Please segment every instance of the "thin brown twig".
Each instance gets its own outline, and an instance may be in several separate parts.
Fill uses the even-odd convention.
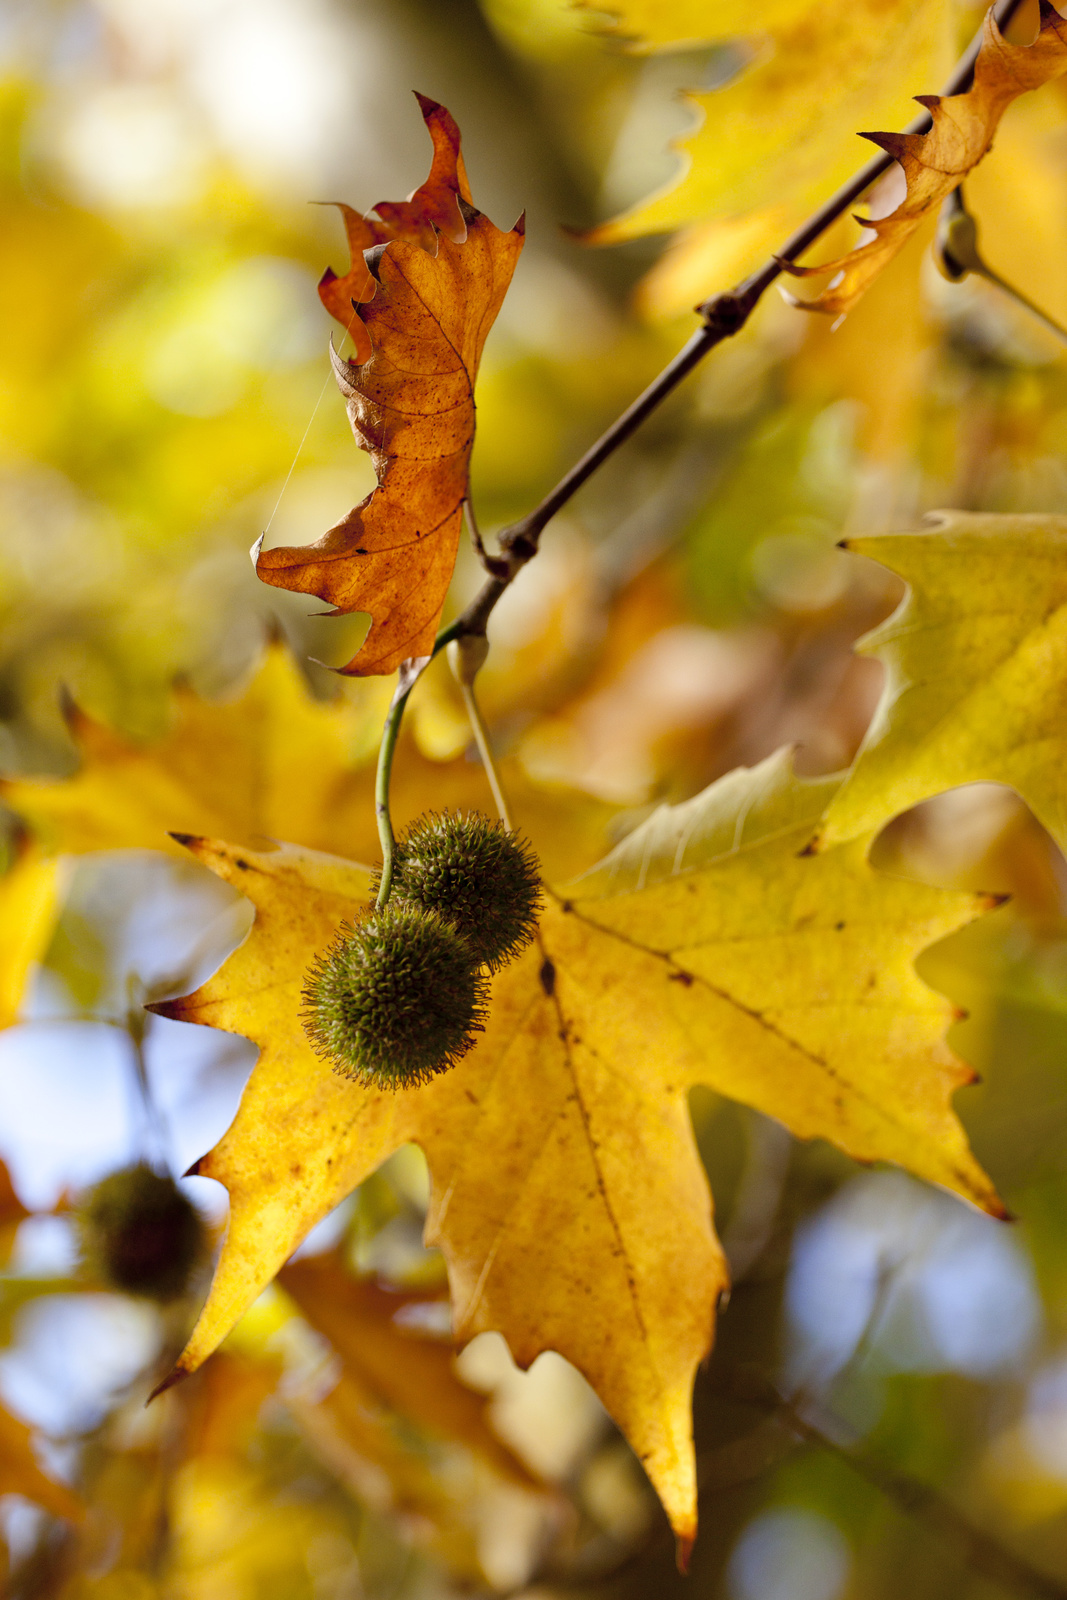
[[[403,675],[386,723],[377,794],[377,808],[384,862],[378,907],[388,898],[393,846],[389,801],[389,762],[409,692],[429,660],[452,641],[485,636],[489,617],[516,576],[538,552],[541,534],[553,517],[715,346],[742,329],[764,293],[784,271],[785,264],[802,254],[893,164],[894,158],[884,152],[873,158],[819,208],[758,271],[732,290],[713,296],[697,308],[703,323],[651,385],[632,403],[533,510],[501,533],[498,556],[486,552],[468,496],[464,504],[474,546],[488,574],[485,584],[457,619],[438,633],[430,656],[411,660],[406,680]],[[945,98],[968,88],[983,36],[980,28],[941,92]],[[1005,27],[1023,0],[1001,0],[992,8],[999,27]],[[924,110],[904,131],[910,134],[924,133],[933,125],[930,113]]]
[[[782,275],[786,264],[800,256],[894,164],[894,158],[884,151],[870,160],[805,222],[762,267],[734,289],[714,296],[697,308],[704,322],[650,386],[631,404],[532,511],[501,533],[499,566],[456,622],[442,635],[441,644],[455,637],[484,634],[488,619],[506,588],[537,552],[544,527],[597,470],[685,378],[713,348],[742,329],[765,292]],[[968,89],[983,36],[980,28],[940,93],[946,98]],[[1005,27],[1023,0],[1001,0],[993,9],[998,26]],[[909,134],[922,134],[932,126],[931,114],[925,110],[903,130]]]

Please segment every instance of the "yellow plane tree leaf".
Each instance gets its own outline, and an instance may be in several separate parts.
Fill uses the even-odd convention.
[[[1062,776],[1067,758],[1067,517],[1039,514],[1011,515],[941,512],[930,532],[851,539],[847,547],[882,563],[907,581],[911,589],[893,616],[859,643],[861,650],[882,660],[888,676],[880,705],[851,774],[831,804],[819,832],[818,848],[827,848],[856,835],[868,835],[906,809],[944,790],[982,779],[1006,784],[1018,792],[1062,848],[1067,851],[1067,791]]]
[[[299,1019],[306,967],[365,901],[365,876],[347,863],[285,847],[261,854],[206,840],[187,841],[196,856],[253,900],[257,915],[248,939],[195,995],[156,1007],[166,1015],[248,1035],[262,1050],[231,1129],[194,1170],[224,1183],[232,1199],[229,1230],[208,1301],[173,1377],[197,1368],[313,1225],[400,1144],[414,1139],[426,1153],[433,1188],[426,1235],[447,1259],[457,1340],[497,1328],[522,1366],[547,1348],[561,1352],[589,1379],[642,1460],[684,1546],[695,1534],[695,1482],[690,1413],[692,1377],[711,1344],[715,1306],[728,1278],[686,1106],[688,1089],[700,1082],[779,1118],[802,1137],[825,1136],[861,1160],[892,1159],[995,1213],[1001,1208],[950,1107],[952,1092],[972,1075],[942,1042],[953,1010],[915,976],[913,954],[973,917],[988,899],[930,889],[873,872],[859,843],[819,856],[800,854],[835,784],[798,782],[781,756],[721,780],[691,803],[658,812],[564,898],[549,895],[536,945],[494,979],[490,1016],[478,1046],[453,1070],[422,1087],[393,1094],[368,1091],[336,1076],[311,1050]]]
[[[458,549],[475,423],[474,384],[486,336],[500,308],[523,243],[524,221],[505,234],[472,206],[460,164],[458,130],[445,109],[420,97],[420,105],[435,141],[430,180],[405,203],[377,205],[378,220],[344,210],[354,262],[343,280],[330,273],[321,288],[325,305],[348,330],[358,329],[356,362],[330,352],[357,442],[372,456],[379,487],[314,544],[257,551],[257,573],[266,583],[319,596],[339,612],[368,611],[373,621],[365,643],[342,672],[353,675],[387,674],[407,659],[430,654]]]
[[[351,1379],[371,1401],[413,1421],[426,1431],[457,1442],[475,1451],[502,1476],[529,1488],[535,1480],[488,1425],[486,1397],[468,1388],[457,1374],[451,1345],[419,1329],[397,1325],[395,1316],[404,1306],[426,1304],[426,1295],[387,1290],[372,1280],[354,1277],[336,1253],[294,1261],[282,1269],[278,1281],[306,1318],[333,1346]]]
[[[295,838],[313,848],[337,848],[341,840],[354,855],[367,829],[354,844],[348,831],[367,808],[375,756],[389,696],[385,685],[353,685],[343,697],[326,703],[315,701],[286,646],[275,641],[244,691],[230,700],[204,700],[183,684],[176,687],[170,729],[160,740],[137,744],[70,705],[66,719],[82,760],[71,779],[6,779],[0,788],[4,798],[50,849],[72,853],[132,847],[177,850],[167,830],[219,833],[238,840],[267,837]]]
[[[991,6],[984,19],[982,44],[975,64],[973,86],[966,92],[946,98],[932,94],[915,97],[930,111],[932,126],[927,134],[869,133],[862,135],[895,157],[906,179],[906,196],[891,214],[865,222],[875,236],[845,256],[815,267],[786,266],[797,277],[832,275],[832,283],[813,300],[794,300],[798,306],[836,316],[848,310],[927,217],[931,215],[988,152],[1003,113],[1014,100],[1067,72],[1067,23],[1047,0],[1041,0],[1039,35],[1026,47],[1009,43],[1000,32]]]
[[[589,243],[608,244],[651,233],[686,229],[653,272],[642,296],[651,311],[673,315],[750,271],[857,167],[863,157],[852,135],[857,129],[906,123],[915,91],[939,83],[951,60],[951,9],[941,0],[777,0],[773,7],[744,8],[735,1],[698,6],[691,0],[654,6],[650,0],[614,0],[610,8],[625,34],[644,36],[658,49],[737,37],[751,57],[723,86],[688,96],[704,117],[698,130],[678,142],[688,167],[656,194],[589,234]]]
[[[75,855],[98,850],[145,848],[184,853],[171,836],[172,830],[250,842],[277,837],[371,863],[381,852],[374,809],[375,762],[392,686],[376,681],[348,682],[338,700],[315,701],[285,645],[273,643],[246,689],[231,700],[205,700],[181,685],[176,689],[170,730],[160,740],[137,745],[76,708],[68,708],[68,722],[81,758],[79,770],[67,779],[14,779],[0,782],[0,793],[50,851]],[[532,839],[549,873],[562,878],[581,870],[602,853],[612,806],[561,785],[534,784],[515,759],[504,758],[501,768],[517,824]],[[28,966],[47,945],[56,865],[28,845],[20,862],[0,883],[0,940],[9,939],[0,992],[0,1026],[13,1022]],[[394,763],[392,816],[399,829],[430,808],[491,809],[491,797],[483,768],[464,756],[439,762],[425,755],[405,725]],[[12,913],[3,911],[5,885]]]

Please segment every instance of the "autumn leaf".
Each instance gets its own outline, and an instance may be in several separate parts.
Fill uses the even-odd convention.
[[[300,1260],[283,1269],[279,1281],[313,1327],[330,1339],[341,1364],[340,1376],[324,1395],[321,1381],[313,1387],[287,1385],[284,1402],[314,1449],[342,1482],[349,1483],[361,1503],[399,1517],[413,1540],[434,1550],[457,1575],[484,1582],[479,1532],[499,1514],[499,1492],[537,1496],[547,1517],[555,1510],[552,1497],[506,1449],[487,1424],[488,1401],[460,1382],[449,1342],[394,1320],[401,1310],[427,1305],[426,1295],[386,1290],[371,1281],[355,1279],[336,1255]],[[218,1355],[203,1370],[209,1373]]]
[[[345,683],[341,695],[327,702],[315,700],[287,647],[274,641],[247,685],[233,698],[208,701],[180,683],[174,690],[170,727],[160,740],[137,744],[67,703],[68,726],[80,756],[80,767],[69,779],[0,779],[0,794],[39,840],[0,883],[10,896],[11,915],[0,914],[0,931],[12,943],[3,968],[8,1006],[0,1009],[0,1026],[14,1021],[28,963],[42,953],[52,929],[46,914],[57,864],[47,856],[129,848],[165,850],[185,856],[171,829],[250,843],[277,838],[372,863],[381,851],[374,810],[375,761],[391,685],[360,681]],[[533,841],[549,873],[568,877],[598,858],[615,808],[571,788],[532,782],[515,758],[505,758],[501,768],[518,825]],[[437,807],[486,810],[492,802],[484,770],[464,756],[440,761],[425,755],[407,723],[400,738],[392,788],[392,814],[398,830],[425,811],[428,796]]]
[[[356,334],[356,362],[330,353],[357,442],[372,456],[379,487],[313,545],[257,550],[257,573],[266,583],[319,596],[339,612],[368,611],[373,622],[362,647],[342,671],[354,676],[391,673],[406,659],[429,655],[453,569],[461,528],[475,424],[474,384],[486,336],[500,308],[523,243],[524,221],[505,234],[472,206],[460,160],[458,129],[443,108],[420,96],[420,105],[435,142],[430,180],[404,204],[376,206],[379,221],[344,208],[353,264],[343,279],[329,273],[321,286],[322,299],[333,315]]]
[[[74,1522],[80,1521],[84,1514],[82,1504],[69,1488],[48,1476],[42,1471],[33,1448],[31,1429],[0,1405],[0,1494],[16,1494],[23,1495],[55,1516]]]
[[[185,1455],[187,1460],[227,1460],[239,1458],[246,1453],[264,1403],[274,1394],[284,1371],[284,1363],[277,1354],[261,1352],[253,1355],[243,1351],[227,1349],[218,1351],[198,1376],[198,1384],[189,1395],[185,1418]]]
[[[529,1489],[535,1481],[488,1425],[486,1397],[471,1390],[458,1378],[451,1345],[414,1328],[398,1326],[395,1315],[406,1307],[427,1304],[426,1294],[387,1290],[372,1280],[356,1278],[335,1254],[297,1260],[282,1269],[278,1281],[308,1322],[334,1346],[352,1383],[362,1391],[366,1400],[406,1418],[431,1434],[460,1443],[480,1455],[500,1476]]]
[[[1067,797],[1062,780],[1067,740],[1067,517],[939,512],[932,531],[848,540],[848,548],[881,562],[908,582],[911,590],[891,618],[862,641],[859,648],[883,661],[887,676],[881,704],[850,777],[831,804],[819,832],[819,848],[877,830],[892,817],[944,790],[982,779],[1006,784],[1020,794],[1063,849],[1067,849]]]
[[[472,200],[461,152],[459,130],[446,108],[417,93],[416,98],[433,143],[433,158],[428,178],[405,203],[380,202],[365,216],[343,202],[336,202],[344,221],[350,254],[350,269],[340,278],[328,266],[319,283],[319,294],[323,304],[351,337],[359,366],[370,360],[374,347],[362,319],[354,314],[355,307],[374,298],[377,281],[363,254],[399,238],[419,245],[432,254],[436,249],[437,234],[444,234],[456,245],[465,242],[466,222],[459,201],[471,206]]]
[[[56,923],[68,873],[68,864],[47,856],[30,837],[22,833],[16,841],[14,860],[0,881],[0,1028],[11,1026],[17,1020],[27,981],[34,967],[45,955]]]
[[[715,1304],[728,1279],[685,1103],[689,1087],[700,1082],[781,1119],[802,1137],[825,1136],[861,1160],[892,1159],[997,1213],[1000,1206],[949,1105],[952,1092],[972,1075],[941,1042],[952,1008],[917,980],[910,958],[990,903],[875,874],[857,843],[820,856],[799,855],[835,783],[800,783],[782,757],[730,775],[684,806],[657,813],[565,899],[550,897],[535,948],[496,977],[485,1036],[457,1068],[421,1088],[391,1095],[366,1091],[338,1078],[311,1050],[299,1021],[305,968],[365,898],[365,877],[348,863],[287,848],[255,854],[206,840],[188,840],[195,856],[254,900],[257,918],[247,941],[197,994],[155,1008],[167,1016],[242,1032],[262,1050],[232,1128],[194,1170],[224,1183],[231,1195],[231,1224],[209,1299],[174,1376],[197,1368],[316,1222],[404,1141],[424,1148],[433,1184],[426,1239],[441,1246],[448,1263],[457,1340],[498,1328],[523,1367],[545,1349],[559,1350],[588,1378],[644,1463],[683,1545],[695,1535],[695,1483],[689,1409],[694,1372],[711,1344]]]
[[[182,854],[167,830],[220,833],[237,840],[279,836],[296,839],[313,848],[335,848],[343,840],[354,855],[375,835],[373,822],[353,839],[350,830],[366,812],[378,742],[388,700],[386,685],[351,685],[336,701],[316,702],[291,655],[282,642],[272,642],[247,686],[232,699],[205,700],[183,683],[174,688],[169,729],[160,740],[136,744],[68,702],[65,708],[68,726],[80,757],[79,771],[67,779],[8,779],[0,787],[4,799],[50,850],[74,854],[120,848],[166,849]]]
[[[19,1225],[30,1215],[16,1193],[6,1164],[0,1160],[0,1263],[7,1264]]]
[[[967,92],[946,98],[932,94],[915,97],[930,113],[933,127],[925,134],[869,133],[862,135],[889,153],[901,166],[907,186],[905,198],[888,216],[863,221],[876,236],[839,259],[810,268],[786,263],[786,270],[796,277],[832,275],[832,283],[813,300],[792,300],[805,309],[838,316],[849,309],[921,224],[988,153],[1004,110],[1022,94],[1042,86],[1067,71],[1067,23],[1047,0],[1041,0],[1039,34],[1028,48],[1012,44],[1002,36],[991,6],[984,19],[982,44],[975,64],[973,85]]]
[[[910,98],[918,88],[939,83],[950,62],[950,9],[940,0],[832,0],[776,0],[772,6],[755,8],[727,0],[701,5],[691,0],[612,0],[619,32],[659,51],[735,39],[737,53],[725,63],[734,67],[720,87],[685,96],[702,115],[700,128],[676,142],[686,165],[658,192],[587,236],[589,243],[612,244],[647,234],[681,231],[640,288],[641,305],[654,315],[675,315],[751,271],[858,166],[854,130],[906,121]]]

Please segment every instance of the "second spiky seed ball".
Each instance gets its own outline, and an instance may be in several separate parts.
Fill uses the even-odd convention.
[[[404,899],[434,911],[452,924],[467,944],[475,964],[495,972],[532,941],[542,903],[538,863],[530,846],[501,824],[480,813],[443,812],[427,814],[417,820],[398,843],[394,862],[393,891]]]

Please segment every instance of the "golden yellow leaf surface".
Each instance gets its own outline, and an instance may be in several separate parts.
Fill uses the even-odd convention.
[[[338,613],[369,611],[372,621],[366,640],[343,672],[354,676],[392,673],[405,659],[429,656],[452,574],[461,530],[475,423],[474,386],[484,342],[503,301],[523,243],[524,221],[505,234],[472,206],[460,163],[458,128],[443,107],[419,97],[436,148],[429,181],[405,203],[377,205],[378,221],[344,209],[354,262],[343,280],[329,274],[323,285],[323,302],[348,331],[358,328],[356,362],[330,352],[356,440],[371,456],[379,486],[313,545],[257,550],[256,569],[262,581],[329,601]]]
[[[787,271],[798,277],[831,275],[833,282],[814,299],[794,301],[803,308],[837,316],[849,309],[921,224],[988,153],[1003,113],[1014,100],[1067,72],[1067,23],[1047,0],[1041,0],[1039,33],[1028,47],[1009,43],[1000,32],[991,7],[986,14],[981,47],[975,64],[973,85],[967,92],[946,98],[931,94],[915,97],[929,110],[933,125],[927,134],[869,133],[862,135],[891,154],[901,167],[907,185],[905,198],[889,215],[865,223],[876,236],[844,256],[818,266],[787,265]]]
[[[46,856],[35,843],[23,838],[18,844],[14,861],[0,880],[0,1028],[11,1026],[16,1021],[29,974],[46,952],[57,920],[67,868],[64,862]]]
[[[853,136],[859,128],[906,123],[915,91],[937,84],[950,64],[950,10],[941,0],[869,0],[775,4],[770,10],[724,5],[651,5],[648,0],[619,0],[611,8],[623,33],[647,37],[658,48],[736,37],[749,58],[723,86],[687,96],[704,116],[698,131],[678,142],[687,164],[683,174],[625,214],[593,230],[589,242],[607,244],[651,233],[687,229],[651,279],[644,297],[650,310],[667,313],[680,311],[752,269],[814,208],[863,162],[862,148]]]
[[[861,1159],[893,1159],[996,1213],[1001,1208],[950,1107],[952,1092],[972,1076],[942,1042],[953,1009],[917,979],[911,957],[990,903],[875,874],[857,843],[821,856],[800,856],[835,782],[799,783],[782,757],[730,775],[684,806],[661,810],[563,898],[549,895],[536,945],[496,977],[485,1035],[458,1067],[423,1087],[394,1094],[366,1091],[335,1075],[311,1050],[299,1021],[305,968],[365,899],[365,877],[349,864],[286,847],[260,854],[205,840],[188,841],[197,857],[248,895],[257,909],[252,932],[219,973],[192,996],[156,1007],[165,1015],[246,1034],[262,1049],[231,1129],[195,1170],[226,1184],[231,1200],[230,1226],[209,1299],[174,1375],[194,1370],[217,1345],[311,1227],[400,1144],[413,1139],[426,1153],[433,1187],[426,1234],[448,1260],[456,1339],[499,1329],[521,1366],[555,1348],[586,1375],[642,1460],[683,1546],[695,1533],[695,1476],[689,1411],[694,1371],[711,1346],[716,1302],[728,1279],[686,1106],[689,1087],[701,1082],[781,1119],[802,1137],[825,1136]]]
[[[770,0],[756,11],[744,0],[614,0],[609,4],[594,4],[587,0],[584,7],[604,19],[604,27],[639,51],[686,48],[749,36],[759,37],[802,22],[812,11],[810,0]]]
[[[850,540],[847,547],[882,563],[907,581],[911,589],[895,613],[858,646],[884,663],[887,676],[882,701],[849,779],[833,801],[819,830],[819,848],[876,830],[894,816],[944,790],[984,779],[1015,788],[1063,849],[1067,849],[1067,791],[1062,780],[1067,743],[1067,516],[942,512],[932,531]]]

